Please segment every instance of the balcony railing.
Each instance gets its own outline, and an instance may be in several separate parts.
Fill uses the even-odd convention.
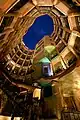
[[[67,111],[63,110],[61,113],[61,120],[80,120],[80,111]]]

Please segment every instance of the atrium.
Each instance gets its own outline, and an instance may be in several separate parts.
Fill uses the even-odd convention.
[[[0,120],[80,120],[80,1],[78,0],[0,0]]]

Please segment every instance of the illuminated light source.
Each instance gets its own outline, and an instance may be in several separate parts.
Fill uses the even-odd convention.
[[[46,57],[42,58],[39,62],[40,63],[50,63],[50,60]]]
[[[37,87],[38,85],[38,83],[33,83],[33,86]]]
[[[49,53],[53,52],[55,50],[55,46],[51,45],[45,47],[45,51],[47,51]]]
[[[52,76],[53,76],[53,73],[52,64],[50,64],[50,68],[51,70],[49,75]]]
[[[9,69],[11,68],[7,67],[8,70],[11,70]]]
[[[7,57],[9,61],[11,59],[8,53]]]
[[[0,116],[0,120],[11,120],[11,117],[7,116]],[[20,117],[14,117],[14,120],[20,120]]]
[[[33,93],[33,97],[36,98],[34,97],[38,97],[39,101],[40,100],[41,94],[41,89],[36,88]]]
[[[64,63],[62,59],[61,58],[61,63],[64,69],[66,69],[66,65]]]

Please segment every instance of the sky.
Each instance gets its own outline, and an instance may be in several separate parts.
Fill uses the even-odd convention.
[[[32,25],[28,30],[26,34],[24,35],[23,40],[24,43],[29,49],[34,50],[36,45],[39,41],[40,40],[46,35],[51,35],[54,29],[53,25],[54,27],[53,23],[54,24],[52,19],[49,15],[45,14],[47,15],[43,15],[41,16],[36,18],[36,19]]]

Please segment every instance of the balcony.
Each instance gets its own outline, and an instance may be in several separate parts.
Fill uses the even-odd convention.
[[[78,58],[75,57],[71,58],[68,62],[68,66],[70,66],[76,63],[77,59]]]
[[[64,43],[60,41],[57,45],[57,50],[58,48],[59,53],[66,47]]]

